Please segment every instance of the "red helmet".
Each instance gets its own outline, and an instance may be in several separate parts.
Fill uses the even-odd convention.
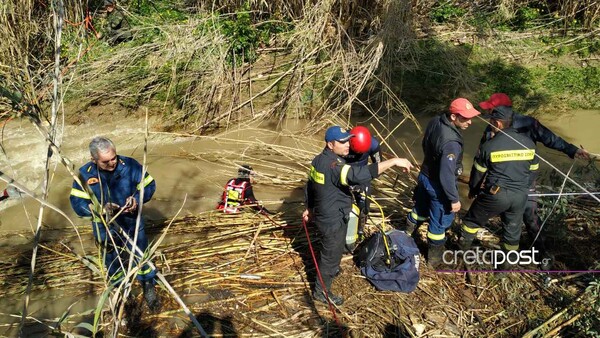
[[[357,153],[364,153],[368,152],[371,146],[371,135],[367,127],[361,126],[356,126],[350,130],[350,133],[354,135],[354,137],[350,138],[350,146],[352,150]]]

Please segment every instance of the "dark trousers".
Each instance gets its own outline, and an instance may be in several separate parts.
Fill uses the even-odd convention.
[[[315,285],[329,291],[331,287],[332,281],[339,267],[345,246],[345,238],[347,230],[347,217],[340,214],[339,219],[330,219],[329,221],[323,222],[316,221],[317,226],[321,234],[321,247],[319,263],[319,268],[324,284],[325,285],[321,285],[318,276],[317,276]]]
[[[485,225],[490,218],[495,216],[500,215],[504,230],[502,240],[504,247],[513,250],[517,249],[520,240],[521,232],[521,224],[527,199],[527,191],[509,190],[501,188],[495,195],[485,192],[477,196],[467,213],[464,219],[465,225],[471,229],[476,229]],[[474,236],[474,232],[469,233]]]
[[[538,210],[538,197],[528,197],[526,204],[525,209],[523,216],[523,221],[526,227],[526,229],[532,242],[537,236],[537,239],[533,246],[541,251],[545,251],[545,243],[546,239],[543,233],[544,232],[540,232],[540,225],[538,221],[537,208]],[[535,188],[530,188],[528,194],[535,194],[536,192]]]
[[[128,267],[130,254],[134,249],[131,244],[121,232],[117,230],[118,225],[111,225],[109,228],[110,236],[108,236],[106,227],[100,223],[92,222],[93,226],[93,233],[97,243],[101,246],[104,259],[104,263],[108,271],[109,282],[115,285],[119,285],[125,276],[125,271]],[[154,282],[157,271],[145,263],[138,271],[136,278],[141,282],[150,281]],[[143,252],[148,248],[148,240],[145,234],[145,230],[143,221],[138,228],[137,247]],[[132,241],[135,237],[135,220],[132,225],[131,222],[121,221],[126,225],[121,228],[123,233],[125,233]],[[140,253],[135,250],[134,263],[137,266],[142,259]]]

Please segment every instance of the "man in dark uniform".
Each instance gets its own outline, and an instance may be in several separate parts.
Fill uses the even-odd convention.
[[[403,167],[407,172],[412,166],[409,161],[405,159],[395,158],[378,163],[374,163],[366,166],[351,166],[346,163],[343,157],[349,154],[349,140],[353,135],[338,126],[334,126],[327,129],[325,136],[326,145],[323,151],[312,160],[308,183],[305,189],[306,209],[303,213],[303,221],[308,222],[310,218],[315,222],[322,236],[320,258],[318,265],[324,285],[317,279],[313,296],[315,300],[327,303],[327,299],[337,305],[343,304],[343,298],[332,293],[331,286],[334,277],[339,267],[344,248],[349,213],[351,209],[351,185],[366,183],[377,177],[386,170],[394,166]]]
[[[526,136],[536,143],[540,142],[549,148],[560,151],[572,158],[577,158],[589,160],[590,156],[586,150],[569,143],[555,134],[543,125],[536,119],[532,117],[519,114],[513,111],[513,118],[512,127],[518,133]],[[538,222],[537,209],[537,197],[532,196],[528,196],[525,210],[523,214],[523,220],[526,226],[527,231],[532,240],[537,236],[538,240],[535,246],[540,252],[542,257],[546,258],[544,262],[551,262],[550,258],[545,247],[545,237],[540,231],[540,226]],[[512,102],[509,96],[503,93],[493,93],[488,100],[480,103],[480,107],[489,112],[497,107],[506,107],[512,110]],[[529,194],[535,194],[536,190],[536,181],[537,171],[532,171],[532,178],[530,179]],[[481,142],[481,144],[493,137],[493,130],[489,125],[484,132]],[[550,263],[541,268],[548,269],[551,267]]]
[[[461,209],[457,185],[457,178],[462,172],[463,140],[460,130],[466,130],[471,123],[471,119],[480,114],[467,99],[459,98],[452,102],[447,113],[439,115],[430,121],[425,131],[422,143],[424,154],[424,160],[418,178],[418,183],[413,196],[415,203],[411,213],[407,214],[407,224],[406,231],[410,236],[419,225],[429,218],[428,236],[428,263],[435,268],[441,264],[446,239],[445,232],[452,224],[455,213]]]
[[[493,126],[494,137],[482,145],[474,161],[469,182],[469,197],[475,199],[466,215],[461,230],[460,247],[463,251],[469,249],[479,228],[486,224],[491,217],[500,215],[503,227],[502,248],[505,252],[518,250],[521,232],[521,221],[523,217],[532,170],[537,170],[539,164],[535,155],[535,144],[531,139],[512,128],[513,111],[508,107],[500,106],[493,109],[490,122]],[[506,269],[508,265],[504,264],[501,269]]]

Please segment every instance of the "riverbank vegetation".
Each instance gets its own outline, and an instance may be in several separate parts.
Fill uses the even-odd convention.
[[[65,82],[64,101],[70,116],[84,113],[89,107],[114,104],[131,113],[144,106],[165,117],[165,128],[188,129],[202,132],[243,119],[300,117],[318,121],[324,116],[346,116],[354,112],[409,115],[443,110],[451,99],[460,95],[478,102],[497,90],[513,96],[517,107],[524,112],[555,112],[567,109],[596,109],[600,75],[597,68],[600,45],[597,39],[599,16],[598,3],[586,1],[486,1],[468,2],[430,1],[396,2],[384,0],[351,2],[324,1],[309,5],[293,1],[268,3],[251,1],[121,1],[118,6],[130,24],[133,40],[115,45],[95,36],[95,32],[106,33],[106,16],[100,0],[85,3],[66,1],[60,53],[61,76]],[[54,74],[48,71],[54,62],[52,2],[39,7],[15,1],[2,7],[5,37],[0,48],[5,65],[1,72],[4,104],[19,111],[25,103],[43,112],[52,96],[44,93]]]

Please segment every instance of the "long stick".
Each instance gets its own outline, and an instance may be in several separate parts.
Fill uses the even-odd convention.
[[[187,306],[181,299],[161,273],[157,272],[156,276],[163,282],[163,284],[190,318],[203,337],[208,337],[208,334],[204,330],[194,315]],[[119,231],[126,239],[140,256],[143,257],[143,253],[139,247],[132,240],[124,230],[118,225],[114,223]],[[147,262],[140,262],[139,265],[141,265],[144,263],[148,265],[151,269],[156,270],[156,266],[152,262],[148,260]]]
[[[64,11],[64,5],[62,0],[58,0],[53,9],[54,26],[56,34],[55,41],[55,52],[54,50],[55,61],[53,85],[52,109],[49,139],[54,141],[56,137],[56,117],[59,105],[58,92],[61,83],[60,66],[61,39]],[[33,282],[33,277],[35,270],[38,245],[41,235],[42,222],[44,211],[43,203],[40,207],[36,231],[34,238],[33,249],[28,281],[19,329],[20,336],[24,336],[24,331],[25,319],[27,318],[30,295]],[[48,192],[50,159],[52,155],[52,150],[51,145],[49,142],[42,187],[43,191],[42,199],[47,201]]]
[[[561,196],[569,196],[590,195],[600,195],[600,192],[589,192],[591,193],[583,192],[570,192],[566,193],[542,193],[528,194],[528,196],[533,197],[542,197]]]

